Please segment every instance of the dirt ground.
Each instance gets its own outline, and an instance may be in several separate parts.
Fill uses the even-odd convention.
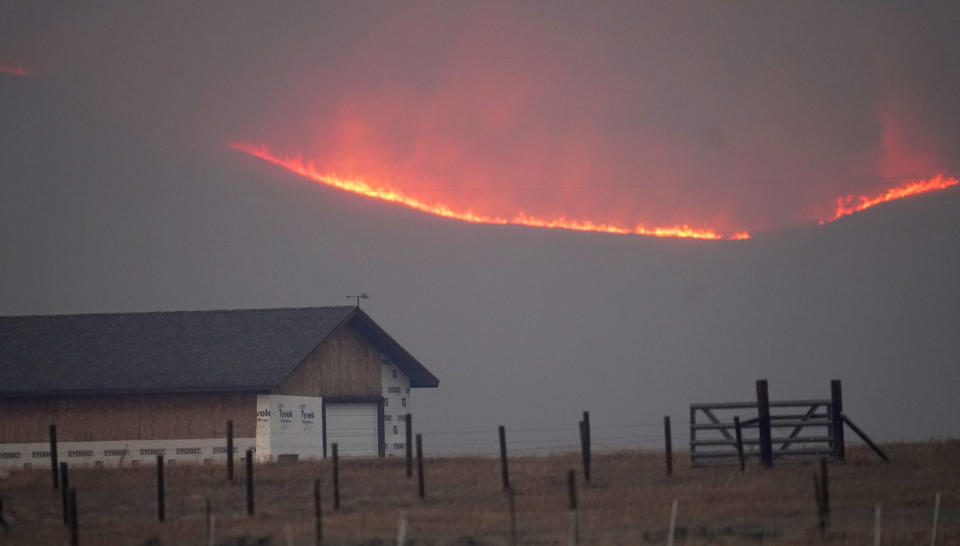
[[[937,526],[937,544],[960,544],[960,441],[885,445],[893,462],[886,464],[864,448],[849,448],[847,462],[830,464],[830,525],[824,537],[819,530],[812,476],[820,464],[792,463],[763,469],[752,463],[742,475],[738,467],[691,468],[683,454],[677,454],[674,476],[666,476],[662,451],[621,451],[593,455],[592,483],[585,483],[578,453],[510,458],[518,544],[568,544],[571,515],[568,509],[567,470],[576,470],[580,544],[666,544],[672,501],[678,501],[675,544],[873,544],[876,505],[880,504],[882,544],[930,544],[936,493],[941,495]],[[166,467],[166,522],[157,522],[156,468],[152,466],[129,468],[72,468],[71,483],[77,490],[79,543],[83,545],[174,545],[315,544],[314,478],[321,479],[324,544],[396,544],[401,518],[406,521],[408,544],[511,544],[509,496],[502,492],[499,459],[453,457],[425,459],[426,500],[418,499],[416,477],[406,478],[404,460],[340,460],[341,509],[334,511],[331,462],[272,463],[254,466],[256,516],[247,517],[243,466],[238,463],[235,483],[226,483],[224,465]],[[60,494],[53,489],[49,468],[13,472],[0,482],[0,493],[9,530],[0,529],[0,544],[68,545],[70,533],[63,523]],[[207,540],[206,500],[215,517],[213,542]]]

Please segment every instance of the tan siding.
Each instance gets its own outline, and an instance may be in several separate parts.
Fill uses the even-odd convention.
[[[255,433],[256,394],[227,393],[220,394],[140,395],[133,396],[81,397],[54,399],[0,399],[0,443],[42,442],[48,439],[48,424],[57,424],[58,439],[62,441],[75,441],[212,438],[225,434],[225,420],[234,419],[234,432],[237,437],[254,437]]]
[[[380,375],[381,357],[380,352],[348,325],[343,325],[332,334],[283,381],[276,392],[285,395],[318,396],[381,396]]]

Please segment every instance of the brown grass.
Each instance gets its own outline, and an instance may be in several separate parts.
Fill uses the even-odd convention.
[[[566,469],[577,469],[581,544],[665,544],[671,501],[679,500],[678,544],[872,544],[874,504],[882,504],[884,544],[929,544],[935,492],[942,492],[938,544],[960,544],[960,441],[886,446],[894,462],[886,465],[865,449],[851,448],[847,462],[830,464],[832,520],[825,542],[818,531],[812,481],[817,464],[783,464],[769,470],[752,466],[742,475],[737,467],[691,468],[679,455],[674,477],[665,477],[662,452],[625,451],[594,455],[593,483],[583,484],[577,454],[514,458],[510,462],[521,544],[567,544]],[[154,468],[73,469],[70,479],[78,492],[80,544],[205,544],[204,499],[210,499],[217,518],[217,544],[286,544],[286,527],[290,525],[295,544],[313,544],[313,478],[322,477],[326,544],[394,544],[400,514],[406,513],[411,544],[509,544],[507,498],[500,490],[499,463],[497,459],[457,457],[426,460],[427,500],[417,499],[416,478],[405,479],[402,459],[341,461],[342,510],[333,513],[329,462],[256,465],[257,516],[246,518],[242,465],[235,484],[226,484],[223,466],[172,466],[167,469],[167,522],[157,523]],[[49,470],[27,470],[0,481],[0,491],[12,530],[5,535],[0,529],[0,544],[66,544],[67,532],[61,521],[60,495],[52,489]]]

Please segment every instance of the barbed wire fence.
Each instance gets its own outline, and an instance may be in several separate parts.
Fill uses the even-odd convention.
[[[549,460],[543,476],[527,477],[523,488],[515,498],[492,489],[500,440],[497,428],[431,429],[421,433],[429,452],[428,474],[445,458],[451,466],[462,456],[486,458],[471,467],[484,469],[464,491],[446,492],[446,497],[415,505],[398,501],[396,509],[380,506],[373,511],[382,519],[385,509],[398,531],[401,521],[411,544],[875,544],[960,544],[960,500],[957,484],[944,483],[944,491],[931,491],[924,499],[888,500],[886,506],[867,495],[834,505],[825,526],[814,505],[813,487],[805,486],[789,492],[796,504],[779,509],[742,503],[751,513],[724,512],[722,504],[737,504],[722,491],[728,484],[735,491],[739,473],[735,466],[703,473],[684,467],[682,479],[673,481],[663,475],[662,458],[665,437],[664,422],[646,422],[592,426],[591,451],[608,456],[600,464],[621,459],[646,466],[630,469],[635,475],[631,484],[619,483],[621,477],[607,468],[593,485],[583,484],[579,459],[583,430],[570,426],[520,427],[507,429],[510,458],[519,463],[522,456],[559,455],[570,457]],[[218,539],[210,544],[234,544],[230,539],[245,535],[270,538],[268,544],[315,544],[314,523],[307,510],[280,510],[268,501],[256,519],[245,517],[239,499],[218,506]],[[364,541],[357,542],[348,527],[369,520],[360,507],[347,514],[328,514],[328,544],[394,544],[395,533],[371,526]],[[171,512],[175,520],[195,528],[199,536],[204,524],[198,497],[188,501],[190,488],[201,483],[204,473],[198,469],[191,484],[173,485]],[[308,490],[275,475],[265,481],[283,489],[284,503],[302,507],[312,503]],[[564,509],[566,495],[559,470],[576,469],[581,498],[575,513]],[[85,503],[108,505],[114,492],[84,489]],[[477,504],[467,512],[469,520],[450,522],[461,508],[453,509],[455,503]],[[129,518],[108,517],[93,521],[99,525],[119,527],[129,523]],[[644,461],[637,451],[658,455]],[[678,421],[678,431],[691,424]],[[676,502],[675,518],[671,512],[671,503]],[[365,506],[381,501],[366,500]]]
[[[440,456],[492,456],[498,454],[499,444],[496,427],[484,428],[446,429],[428,429],[421,433],[430,446],[433,454]],[[630,424],[608,425],[591,425],[591,448],[599,453],[628,449],[661,449],[664,445],[663,422],[641,422]],[[578,429],[573,426],[556,426],[538,427],[523,426],[509,429],[511,454],[546,455],[578,451],[581,447]],[[681,427],[689,426],[690,422],[676,422]]]

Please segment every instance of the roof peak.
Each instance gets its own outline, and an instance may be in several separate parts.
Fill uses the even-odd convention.
[[[354,305],[337,305],[333,306],[278,307],[254,308],[205,309],[189,310],[165,310],[143,311],[131,311],[125,312],[121,311],[103,312],[37,314],[13,315],[0,315],[0,319],[52,318],[61,317],[106,317],[111,316],[154,315],[192,314],[213,313],[242,313],[292,311],[327,310],[350,309],[360,309]]]

